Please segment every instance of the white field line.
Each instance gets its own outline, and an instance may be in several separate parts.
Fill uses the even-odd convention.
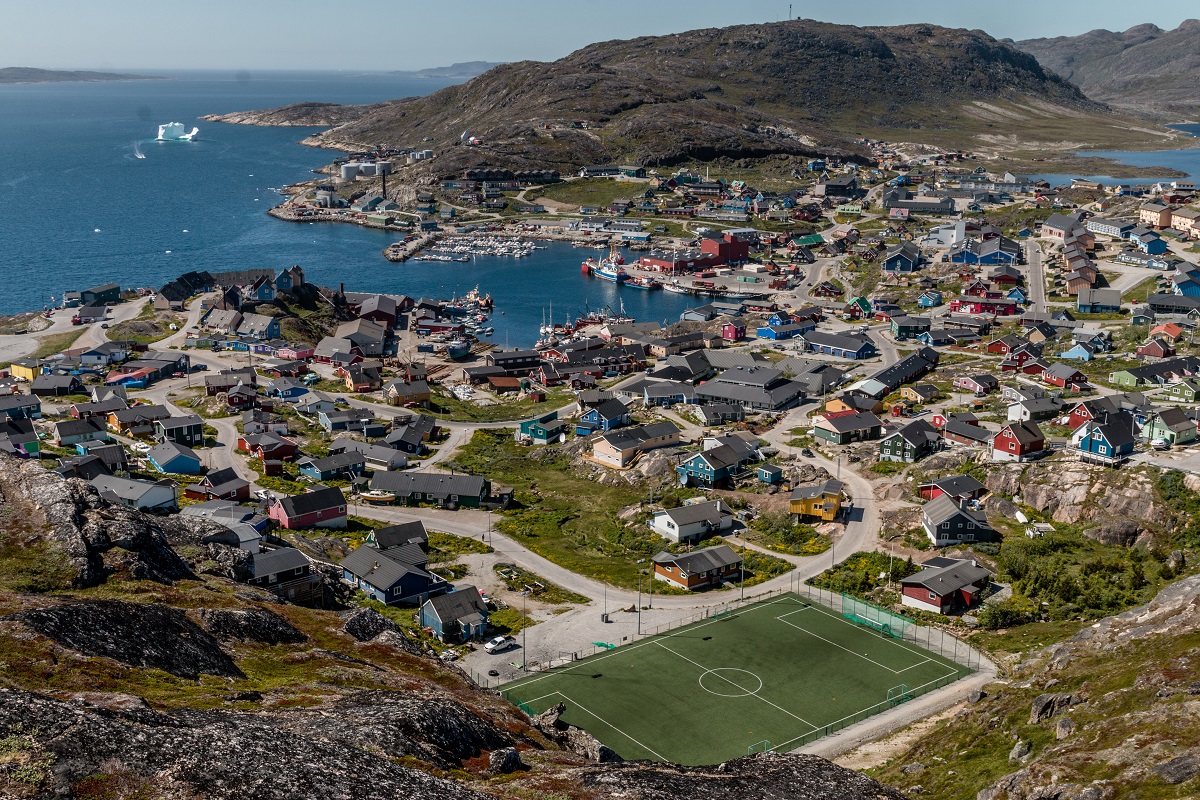
[[[567,702],[569,707],[573,707],[581,709],[608,727],[631,741],[646,751],[654,755],[665,762],[672,761],[639,741],[622,730],[588,709],[584,707],[565,694],[557,691],[545,696],[559,695]]]
[[[700,669],[703,673],[707,673],[711,672],[737,688],[745,691],[745,687],[740,686],[732,681],[716,673],[711,669],[687,657],[668,648],[660,642],[655,642],[658,646],[674,655],[687,661]],[[809,726],[810,732],[818,728],[806,720],[759,695],[755,692],[751,692],[746,696],[753,696],[783,713]]]

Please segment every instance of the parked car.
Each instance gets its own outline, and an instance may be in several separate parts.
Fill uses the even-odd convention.
[[[1156,450],[1169,450],[1171,446],[1170,442],[1163,438],[1157,438],[1151,441],[1152,448]]]
[[[494,638],[485,643],[484,648],[487,653],[492,654],[503,652],[511,648],[516,646],[517,643],[515,639],[509,636],[502,635]]]
[[[801,449],[801,455],[807,458],[813,458],[814,454],[812,450],[807,448]]]

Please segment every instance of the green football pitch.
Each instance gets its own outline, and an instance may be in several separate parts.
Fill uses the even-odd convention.
[[[794,595],[786,595],[750,606],[507,684],[501,694],[530,713],[541,713],[562,701],[567,706],[562,720],[587,730],[626,759],[664,760],[686,764],[712,764],[761,750],[787,751],[964,676],[971,670],[950,660],[844,619],[838,612]]]

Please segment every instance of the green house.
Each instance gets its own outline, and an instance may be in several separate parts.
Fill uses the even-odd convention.
[[[1142,381],[1134,371],[1130,370],[1121,370],[1110,373],[1109,378],[1109,383],[1117,387],[1126,388],[1134,388],[1141,385]]]
[[[1164,400],[1173,402],[1192,403],[1200,402],[1200,382],[1190,379],[1184,379],[1167,387],[1161,396]]]
[[[916,420],[903,428],[880,440],[880,460],[908,463],[913,463],[934,452],[940,447],[940,436],[937,430],[926,420]]]
[[[1167,408],[1153,415],[1142,428],[1141,435],[1146,441],[1152,441],[1156,439],[1162,439],[1173,444],[1184,444],[1194,441],[1198,438],[1197,422],[1191,419],[1179,408]]]

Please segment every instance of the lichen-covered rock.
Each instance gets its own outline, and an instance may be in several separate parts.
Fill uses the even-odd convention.
[[[331,716],[308,732],[296,733],[274,724],[272,716],[204,711],[178,711],[167,714],[150,711],[107,711],[80,705],[72,705],[27,692],[0,689],[0,735],[20,730],[28,747],[45,755],[46,768],[28,776],[22,796],[59,797],[77,796],[71,789],[87,777],[101,787],[105,776],[120,777],[126,784],[141,788],[145,797],[220,800],[294,800],[298,798],[339,798],[367,800],[487,800],[483,795],[450,781],[434,777],[363,749],[367,741],[352,742],[329,734],[337,731],[342,716]],[[346,717],[363,709],[346,709]]]
[[[1160,527],[1170,523],[1169,514],[1156,499],[1153,474],[1129,470],[1114,471],[1101,466],[1056,460],[1029,464],[990,465],[985,483],[990,492],[1008,497],[1020,497],[1021,501],[1063,523],[1072,524],[1082,521],[1098,523],[1097,534],[1131,543],[1150,527]],[[1126,527],[1117,527],[1117,522],[1138,528],[1131,538]]]
[[[1033,701],[1029,717],[1029,724],[1035,724],[1053,717],[1072,706],[1075,700],[1074,696],[1068,693],[1050,693],[1040,695]]]
[[[532,718],[532,724],[547,737],[564,747],[594,762],[601,763],[616,763],[624,760],[616,752],[602,743],[589,733],[563,721],[560,716],[566,711],[566,704],[561,702],[542,713]]]
[[[343,630],[361,642],[370,641],[386,631],[401,633],[400,628],[377,611],[369,608],[358,608],[344,614]]]
[[[18,612],[0,620],[18,622],[53,640],[58,644],[92,657],[106,657],[131,666],[157,668],[176,676],[193,680],[204,674],[226,677],[244,677],[227,653],[223,651],[215,638],[188,619],[182,610],[156,604],[132,603],[112,601],[93,601],[72,603]]]
[[[299,644],[305,642],[307,638],[304,634],[279,615],[264,609],[200,609],[197,613],[204,628],[215,637],[223,641],[236,640],[251,641],[269,645],[286,644]]]
[[[1190,780],[1200,774],[1200,757],[1190,754],[1177,757],[1153,767],[1153,771],[1159,775],[1166,783],[1174,785]]]
[[[1063,717],[1058,720],[1055,729],[1055,736],[1056,740],[1062,740],[1070,737],[1075,732],[1075,723],[1068,717]]]
[[[628,762],[578,768],[574,772],[584,787],[604,798],[624,798],[628,800],[727,800],[731,798],[752,798],[760,800],[901,800],[903,794],[866,776],[835,765],[817,756],[766,753],[737,759],[713,766],[683,766],[653,762]]]
[[[1031,753],[1031,746],[1029,742],[1020,739],[1014,746],[1010,752],[1008,757],[1009,763],[1023,761]]]

